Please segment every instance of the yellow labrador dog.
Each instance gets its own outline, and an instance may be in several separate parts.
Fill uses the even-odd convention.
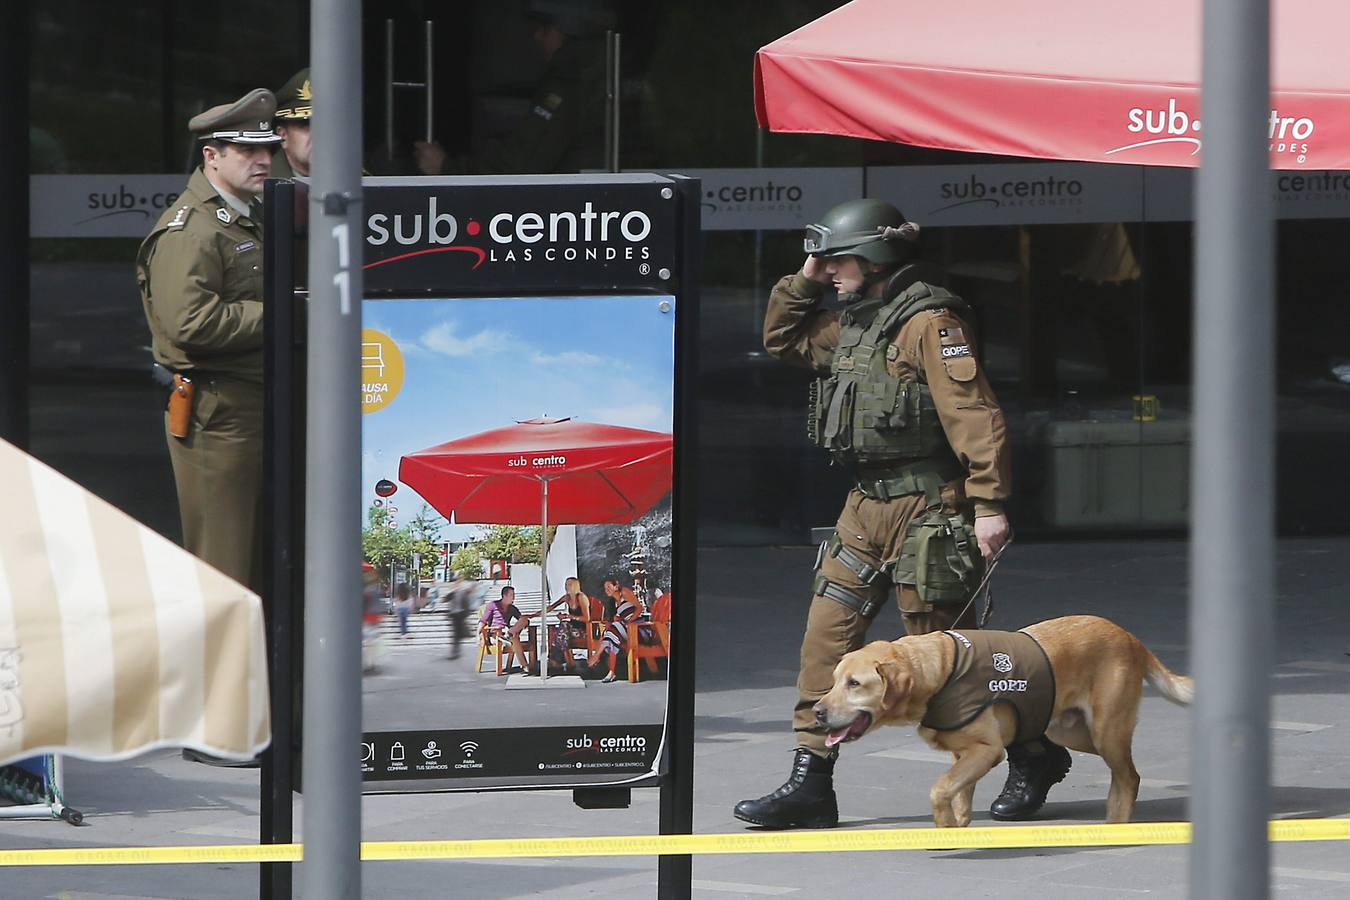
[[[943,695],[962,649],[976,646],[959,632],[939,632],[891,641],[877,641],[845,655],[834,671],[833,687],[815,706],[816,719],[828,732],[829,745],[855,740],[878,725],[919,725],[918,733],[931,747],[953,753],[954,765],[933,784],[930,795],[935,823],[940,827],[964,827],[970,823],[974,784],[1004,758],[1004,747],[1027,737],[1010,693],[1027,689],[1027,679],[976,676],[975,687],[986,694],[981,704],[976,696],[973,717],[961,724],[943,723],[941,729],[921,724],[930,718],[930,706],[950,705]],[[1194,696],[1192,679],[1171,672],[1132,634],[1108,620],[1093,616],[1068,616],[1038,623],[1021,630],[1038,645],[1050,668],[1053,702],[1044,698],[1045,736],[1063,746],[1101,756],[1112,772],[1107,802],[1107,823],[1128,822],[1138,794],[1139,776],[1133,763],[1131,746],[1144,679],[1174,704],[1188,705]],[[992,672],[1011,672],[1008,654],[992,653]],[[1009,632],[984,632],[994,638],[1021,639]]]

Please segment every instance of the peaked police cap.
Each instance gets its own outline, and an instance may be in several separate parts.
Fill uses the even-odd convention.
[[[244,144],[277,144],[282,139],[273,132],[272,119],[276,106],[276,99],[270,91],[258,87],[233,103],[213,107],[193,117],[188,124],[189,131],[200,141],[216,140]]]
[[[273,117],[279,121],[306,121],[312,118],[312,87],[310,77],[310,69],[306,67],[298,72],[276,92],[277,108]]]

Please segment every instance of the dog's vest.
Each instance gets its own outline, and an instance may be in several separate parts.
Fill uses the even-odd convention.
[[[993,703],[1009,703],[1016,712],[1018,724],[1014,744],[1027,742],[1043,735],[1052,714],[1055,693],[1054,676],[1044,651],[1034,639],[1022,632],[972,630],[943,632],[954,642],[956,655],[952,671],[943,687],[930,700],[922,725],[940,731],[954,730],[965,726]]]

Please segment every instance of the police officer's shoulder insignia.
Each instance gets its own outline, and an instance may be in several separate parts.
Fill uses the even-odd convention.
[[[215,215],[223,224],[229,224],[232,220],[229,212],[223,207],[216,209]]]
[[[184,226],[192,209],[186,205],[179,208],[172,219],[164,226],[167,228],[180,228]]]
[[[958,326],[947,326],[938,328],[939,339],[941,350],[941,355],[944,360],[971,356],[971,349],[964,335],[963,329]]]
[[[963,357],[968,357],[972,355],[969,345],[965,343],[954,345],[943,345],[941,348],[941,355],[944,360]]]
[[[892,362],[898,359],[900,354],[900,349],[896,344],[892,343],[887,345],[885,353],[886,360]]]

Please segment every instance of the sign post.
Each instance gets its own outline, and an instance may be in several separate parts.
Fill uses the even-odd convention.
[[[516,635],[504,629],[461,648],[452,626],[450,654],[426,639],[432,617],[418,617],[416,639],[381,648],[377,671],[408,678],[409,691],[364,704],[359,689],[346,702],[365,711],[350,767],[368,792],[569,789],[582,807],[625,806],[632,787],[660,787],[662,832],[687,833],[692,826],[694,543],[693,447],[699,184],[681,176],[608,175],[365,179],[362,216],[351,237],[362,264],[361,334],[348,355],[363,375],[347,404],[361,419],[361,483],[339,501],[353,515],[396,492],[408,516],[368,515],[368,547],[333,565],[354,572],[380,541],[411,540],[407,521],[430,514],[442,546],[483,541],[493,528],[522,536],[538,528],[539,561],[487,567],[477,585],[481,604],[511,596],[528,619]],[[294,211],[316,209],[303,183],[273,185],[268,195],[272,234],[295,232]],[[293,456],[271,467],[284,480],[308,437],[275,395],[269,425]],[[269,316],[293,322],[307,312],[291,286],[270,284]],[[662,897],[688,895],[688,858],[659,862]],[[278,554],[316,539],[299,521],[273,518]],[[294,362],[319,348],[275,344],[269,331],[269,359],[277,370],[302,371]],[[291,606],[319,615],[343,614],[317,611],[313,582],[290,571]],[[565,686],[584,687],[551,698],[542,717],[529,691]],[[277,660],[273,670],[295,676],[297,660]],[[357,620],[355,594],[337,601]],[[485,562],[503,556],[497,545],[483,545]],[[275,494],[293,498],[296,486],[277,483]],[[409,581],[417,577],[423,553],[415,552]],[[567,677],[531,677],[530,667]],[[394,389],[388,365],[401,360]],[[310,493],[324,490],[309,472]],[[278,649],[293,643],[274,635]]]

